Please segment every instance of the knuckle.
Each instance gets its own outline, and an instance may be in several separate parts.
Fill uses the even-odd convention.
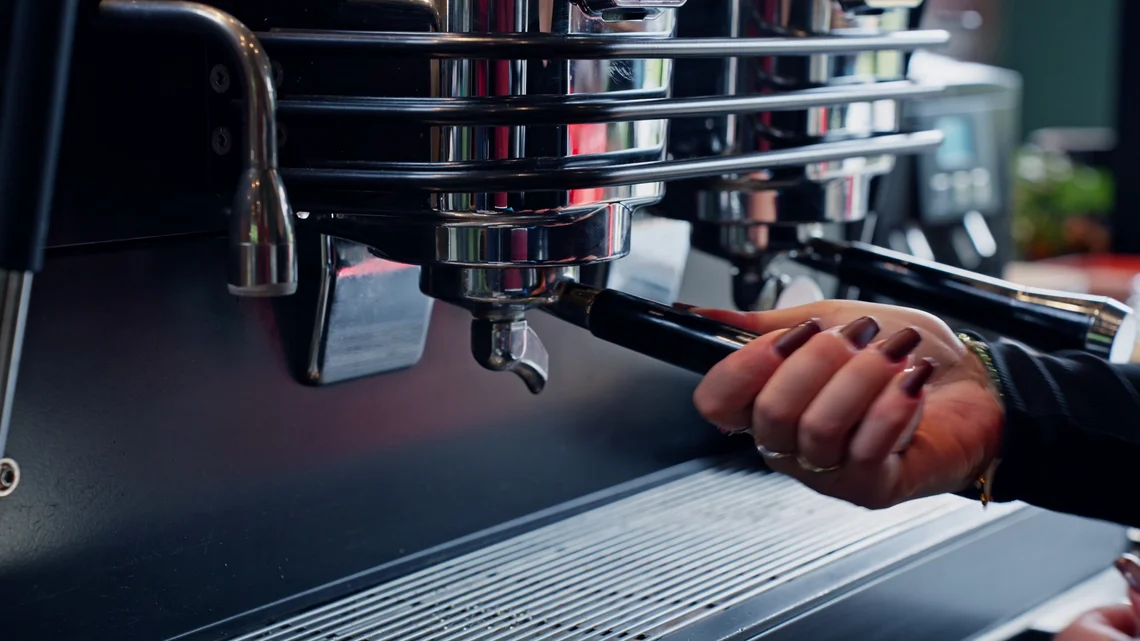
[[[867,466],[878,462],[876,454],[868,448],[855,447],[849,450],[847,456],[847,460],[850,465],[857,466]]]
[[[814,337],[809,341],[808,346],[812,351],[812,357],[821,365],[836,369],[847,363],[858,353],[847,340],[835,332],[823,332]]]
[[[817,445],[829,445],[836,441],[845,437],[849,428],[848,422],[836,417],[826,417],[815,415],[805,414],[800,423],[801,432],[809,443]]]
[[[753,414],[754,422],[759,425],[770,426],[786,426],[797,424],[798,417],[792,409],[787,407],[782,407],[776,403],[763,401],[759,398],[753,403]]]

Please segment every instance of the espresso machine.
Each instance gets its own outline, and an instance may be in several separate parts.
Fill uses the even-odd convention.
[[[0,625],[5,639],[736,639],[917,638],[964,639],[1014,616],[1107,566],[1125,542],[1122,529],[1013,505],[981,507],[958,497],[936,497],[875,513],[817,496],[766,470],[748,443],[721,436],[698,419],[689,400],[698,375],[756,335],[673,308],[673,301],[755,310],[868,290],[1046,349],[1081,349],[1119,361],[1136,340],[1131,310],[1112,300],[1030,289],[858,240],[879,182],[904,157],[936,153],[946,133],[902,118],[903,104],[940,100],[939,79],[908,74],[912,52],[945,44],[946,32],[914,28],[922,0],[216,0],[17,0],[10,9],[0,140],[4,290],[0,312],[3,364],[0,497]]]

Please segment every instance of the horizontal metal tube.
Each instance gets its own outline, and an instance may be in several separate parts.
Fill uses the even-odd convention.
[[[909,50],[945,44],[949,41],[949,32],[942,30],[924,30],[875,35],[778,38],[689,38],[586,36],[561,36],[545,34],[504,34],[324,31],[314,30],[276,30],[256,34],[266,48],[320,48],[362,53],[449,59],[656,59],[786,56],[855,53],[868,51]]]
[[[936,95],[943,90],[942,86],[904,81],[796,91],[779,94],[729,97],[709,96],[677,99],[667,98],[630,98],[617,95],[599,96],[512,96],[451,99],[428,98],[312,96],[281,100],[278,104],[278,114],[311,116],[334,115],[407,120],[432,125],[522,125],[603,123],[688,117],[699,117],[801,109],[872,101],[919,98]]]
[[[919,153],[931,150],[941,144],[943,137],[937,130],[916,133],[881,136],[860,140],[809,145],[793,149],[731,156],[640,163],[631,165],[564,169],[551,165],[549,159],[534,161],[490,161],[443,163],[374,163],[367,170],[323,168],[283,169],[283,174],[292,185],[349,190],[376,191],[421,191],[437,193],[473,191],[560,191],[570,189],[585,189],[689,179],[833,161],[864,156]]]

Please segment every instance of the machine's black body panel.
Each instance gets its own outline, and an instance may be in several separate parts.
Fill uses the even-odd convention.
[[[117,252],[49,259],[32,304],[22,380],[8,450],[25,471],[20,491],[0,504],[0,613],[6,640],[166,638],[443,543],[724,448],[723,438],[698,418],[689,399],[696,376],[606,344],[555,318],[535,318],[555,362],[550,389],[534,398],[513,377],[484,371],[470,359],[466,312],[438,303],[423,362],[406,371],[326,388],[304,387],[290,375],[280,323],[266,303],[231,298],[224,287],[224,241],[202,240]],[[726,304],[728,276],[712,267],[694,273],[687,293],[695,303]],[[723,296],[710,295],[710,282],[723,283]]]

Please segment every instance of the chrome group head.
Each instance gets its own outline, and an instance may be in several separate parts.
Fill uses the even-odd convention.
[[[336,311],[348,306],[376,305],[377,296],[349,296],[345,278],[375,278],[375,288],[394,288],[396,269],[365,268],[370,262],[418,266],[422,302],[400,322],[421,323],[432,298],[463,306],[473,314],[472,347],[476,359],[488,369],[518,372],[532,390],[540,390],[547,372],[545,350],[526,322],[526,311],[548,304],[563,279],[576,279],[581,268],[621,258],[630,252],[634,213],[644,211],[693,222],[695,246],[729,258],[759,258],[825,223],[857,220],[866,213],[870,180],[890,169],[894,155],[928,150],[941,141],[937,132],[898,133],[897,101],[938,91],[906,80],[905,52],[947,40],[944,32],[907,31],[906,13],[917,1],[747,0],[418,0],[396,3],[344,0],[370,28],[281,28],[255,34],[234,18],[202,4],[150,0],[102,0],[105,13],[120,18],[196,27],[230,41],[245,92],[248,162],[233,208],[231,289],[238,295],[290,295],[298,276],[291,205],[305,214],[299,226],[322,235],[322,276],[310,376],[321,383],[341,378],[320,371],[337,349],[362,350],[360,340],[337,340],[333,334],[386,326],[391,317]],[[422,149],[386,162],[305,158],[300,165],[277,167],[275,118],[294,115],[427,125]],[[400,95],[397,86],[369,95],[275,95],[270,61],[279,50],[294,56],[338,54],[416,62],[430,78],[428,95]],[[407,365],[420,357],[415,349],[352,368],[353,376]],[[417,31],[376,31],[382,13],[420,23]],[[708,20],[714,4],[724,17]],[[390,299],[414,300],[402,290]],[[356,253],[346,243],[368,248]]]

